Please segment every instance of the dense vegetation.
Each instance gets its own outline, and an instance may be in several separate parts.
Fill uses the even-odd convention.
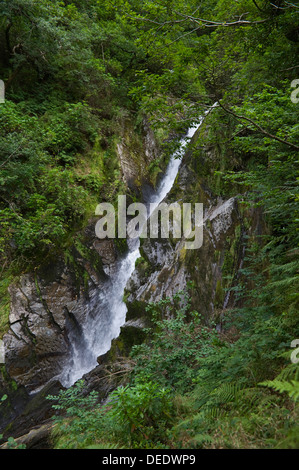
[[[223,157],[215,171],[216,191],[225,197],[237,188],[244,206],[261,206],[265,215],[268,231],[259,239],[251,240],[246,253],[246,261],[234,290],[238,307],[225,316],[224,330],[221,334],[201,321],[200,308],[190,312],[187,292],[180,294],[188,302],[182,305],[179,297],[148,306],[153,318],[153,328],[147,331],[148,341],[132,350],[132,368],[122,387],[114,391],[106,408],[96,406],[96,395],[81,396],[82,383],[61,394],[57,407],[68,411],[68,419],[56,425],[56,447],[122,447],[269,448],[276,447],[299,448],[298,414],[299,382],[298,364],[290,362],[291,342],[299,335],[298,298],[298,219],[297,170],[299,142],[298,103],[291,99],[292,81],[298,78],[299,8],[294,3],[282,0],[273,3],[266,0],[215,1],[175,0],[56,1],[12,0],[1,2],[0,45],[1,78],[6,82],[6,102],[0,106],[1,136],[0,161],[0,253],[2,265],[1,291],[5,292],[11,276],[38,265],[43,259],[67,248],[74,232],[84,225],[99,199],[113,199],[120,189],[119,171],[113,144],[121,118],[129,114],[138,128],[142,115],[148,115],[158,137],[183,130],[217,100],[219,105],[210,116],[211,130],[202,138],[201,147],[220,147]],[[2,322],[7,308],[5,297],[0,305]],[[163,313],[167,307],[174,315],[168,320]]]

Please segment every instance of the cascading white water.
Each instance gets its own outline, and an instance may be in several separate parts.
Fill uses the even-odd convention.
[[[98,365],[97,358],[101,355],[106,353],[111,348],[111,341],[119,335],[121,326],[126,322],[127,305],[123,302],[123,298],[125,287],[135,268],[135,262],[140,257],[139,246],[140,246],[139,239],[134,239],[131,248],[126,257],[120,261],[115,274],[112,274],[106,286],[105,292],[101,291],[97,292],[91,300],[89,306],[89,311],[86,317],[79,340],[75,340],[72,345],[72,356],[59,378],[63,386],[68,387],[72,385],[85,374]],[[181,152],[201,124],[202,118],[198,124],[190,128],[186,136],[181,142],[181,149],[173,155],[157,191],[150,199],[151,208],[150,213],[159,205],[171,189],[177,175],[181,161]],[[73,338],[69,338],[71,342]]]

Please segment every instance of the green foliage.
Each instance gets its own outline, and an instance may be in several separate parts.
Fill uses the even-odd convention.
[[[262,388],[261,384],[287,394],[296,402],[298,398],[298,364],[290,364],[282,368],[283,360],[281,356],[281,336],[286,337],[281,326],[278,334],[274,336],[273,320],[266,323],[262,329],[257,316],[251,318],[251,324],[244,323],[244,333],[234,342],[229,342],[202,324],[197,312],[190,312],[189,294],[178,293],[174,299],[166,299],[147,307],[153,317],[153,327],[146,330],[148,335],[146,343],[133,349],[132,356],[135,363],[129,384],[119,387],[112,393],[104,406],[96,404],[96,394],[84,395],[84,380],[80,381],[72,388],[51,399],[59,399],[55,409],[66,411],[67,419],[59,422],[55,429],[57,448],[74,448],[96,446],[103,448],[123,447],[136,448],[245,448],[290,448],[298,446],[298,408],[283,397]],[[276,379],[259,383],[260,379],[268,376],[281,369],[280,373]],[[167,318],[160,318],[167,314]]]
[[[16,272],[34,267],[47,257],[51,257],[64,250],[73,232],[83,227],[103,193],[105,198],[114,198],[119,185],[119,171],[116,167],[115,158],[111,156],[114,144],[111,136],[118,132],[117,120],[121,114],[121,107],[127,104],[126,92],[128,85],[130,59],[135,52],[135,47],[130,37],[133,28],[127,29],[115,10],[107,3],[104,10],[95,0],[88,5],[65,4],[59,1],[47,2],[16,0],[1,2],[0,34],[1,38],[0,70],[6,86],[6,100],[0,109],[0,260],[6,265],[13,263]]]
[[[59,411],[61,414],[54,418],[56,424],[53,435],[53,438],[59,448],[83,448],[93,443],[98,434],[101,430],[103,419],[103,412],[99,408],[97,404],[97,392],[92,392],[87,395],[84,392],[84,381],[80,380],[72,387],[66,390],[60,391],[58,396],[50,395],[46,398],[57,403],[52,405],[54,409]]]
[[[0,338],[3,338],[2,337],[7,330],[8,322],[9,322],[10,304],[10,298],[8,292],[8,288],[12,281],[12,277],[8,273],[7,276],[2,278],[0,281]]]
[[[133,349],[132,357],[135,362],[129,385],[115,391],[105,407],[98,406],[96,394],[85,395],[83,381],[59,395],[56,411],[66,413],[66,419],[56,423],[56,447],[195,447],[248,448],[298,447],[298,364],[288,364],[290,342],[298,336],[298,204],[297,185],[298,105],[290,100],[290,83],[297,75],[299,9],[295,3],[242,0],[235,2],[226,0],[202,1],[162,0],[158,2],[147,0],[81,1],[7,0],[1,2],[0,39],[0,72],[6,86],[6,103],[0,105],[0,257],[4,276],[0,286],[1,335],[6,327],[8,310],[7,287],[13,274],[35,267],[58,252],[68,255],[70,239],[75,231],[83,227],[99,199],[113,200],[122,187],[119,165],[114,149],[123,116],[134,116],[136,127],[146,113],[160,142],[170,152],[176,147],[178,138],[215,100],[223,104],[211,113],[194,147],[190,163],[217,196],[237,195],[246,218],[253,207],[263,209],[267,228],[262,237],[254,236],[247,241],[244,263],[231,292],[235,297],[235,309],[225,312],[222,334],[202,322],[200,312],[191,311],[188,293],[182,293],[148,306],[147,311],[152,320],[145,343]],[[159,160],[148,166],[153,183],[160,171]],[[217,157],[213,176],[208,156],[214,152]],[[145,275],[149,272],[146,260],[140,259]],[[226,257],[225,275],[230,276],[230,265]],[[217,296],[221,306],[222,292],[218,283]],[[177,406],[180,396],[185,406]],[[169,135],[178,137],[169,143]],[[231,340],[230,331],[238,334]]]
[[[135,370],[138,380],[149,381],[154,380],[166,386],[170,386],[181,392],[189,390],[196,375],[200,359],[208,355],[217,341],[217,335],[214,330],[203,325],[200,315],[195,311],[190,311],[190,298],[188,294],[180,291],[171,298],[167,298],[156,303],[147,305],[146,309],[152,317],[153,327],[146,330],[148,335],[148,341],[132,348],[132,357],[136,363]]]
[[[54,401],[58,400],[58,404],[52,406],[57,410],[65,410],[69,416],[80,416],[82,410],[92,408],[96,404],[97,398],[97,392],[91,392],[88,397],[84,397],[82,393],[84,384],[84,380],[78,380],[74,386],[66,390],[60,391],[59,396],[48,395],[47,399]]]
[[[133,386],[120,387],[110,394],[107,404],[100,406],[97,402],[97,392],[92,392],[87,395],[84,391],[84,381],[80,380],[72,387],[67,390],[60,392],[58,396],[48,396],[48,400],[57,401],[53,408],[64,413],[55,418],[56,425],[54,429],[53,437],[57,448],[117,448],[121,447],[152,448],[156,446],[160,447],[163,440],[165,431],[172,420],[171,412],[173,408],[171,391],[152,382],[144,384],[137,384]]]
[[[111,415],[113,419],[121,426],[122,437],[132,448],[152,448],[156,446],[160,447],[160,443],[164,441],[165,430],[170,426],[172,419],[172,412],[173,408],[172,401],[172,394],[170,389],[162,388],[157,383],[149,382],[144,383],[137,383],[133,386],[120,387],[109,396],[112,404]]]
[[[280,381],[276,379],[272,380],[274,381],[270,381],[262,382],[261,385],[268,386],[281,393],[283,392],[287,392],[290,397],[296,402],[299,398],[299,381],[293,381],[289,382],[285,381]]]
[[[26,449],[26,445],[24,444],[19,444],[13,437],[9,437],[7,443],[7,448],[10,449]]]

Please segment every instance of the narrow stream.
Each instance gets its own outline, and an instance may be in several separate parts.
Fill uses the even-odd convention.
[[[70,361],[68,362],[59,378],[63,386],[68,387],[72,385],[85,374],[90,371],[98,365],[97,358],[101,355],[106,353],[110,349],[112,340],[119,336],[121,326],[126,322],[127,305],[123,302],[123,298],[125,287],[135,268],[135,263],[140,255],[139,248],[140,244],[139,239],[130,240],[130,248],[128,253],[124,259],[120,261],[115,272],[111,277],[106,286],[105,292],[99,290],[90,301],[89,309],[80,337],[69,338],[72,345],[72,352]],[[184,139],[182,139],[180,151],[176,152],[171,158],[164,176],[156,192],[150,199],[151,209],[161,203],[172,187],[178,172],[180,166],[181,160],[179,156],[202,122],[202,119],[199,124],[190,128]]]

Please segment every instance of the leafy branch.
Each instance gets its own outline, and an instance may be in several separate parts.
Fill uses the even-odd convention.
[[[271,16],[260,20],[248,20],[244,19],[244,15],[248,15],[248,12],[242,13],[236,20],[232,21],[218,21],[208,20],[204,18],[194,16],[194,13],[190,15],[185,14],[175,10],[173,12],[182,19],[174,19],[160,22],[156,19],[152,19],[145,16],[134,16],[127,13],[124,15],[137,21],[149,22],[159,26],[159,28],[170,25],[174,25],[179,23],[190,22],[197,23],[199,27],[197,27],[190,32],[196,31],[204,27],[210,28],[221,27],[244,26],[249,26],[257,24],[265,23],[271,19]]]
[[[190,15],[186,15],[182,13],[175,11],[176,14],[183,17],[187,20],[189,20],[198,24],[199,24],[199,29],[202,27],[221,27],[242,26],[246,26],[250,25],[263,23],[270,20],[270,18],[266,18],[261,20],[252,21],[243,19],[244,16],[248,14],[248,12],[246,13],[242,13],[237,20],[233,21],[213,21],[198,17],[195,17]]]
[[[299,146],[296,145],[281,138],[277,136],[272,134],[266,130],[257,123],[251,119],[245,116],[241,115],[239,115],[230,109],[225,106],[219,101],[218,103],[221,108],[226,112],[232,115],[236,118],[241,120],[245,120],[251,124],[256,128],[263,134],[270,138],[275,140],[288,146],[296,150],[299,150]]]

